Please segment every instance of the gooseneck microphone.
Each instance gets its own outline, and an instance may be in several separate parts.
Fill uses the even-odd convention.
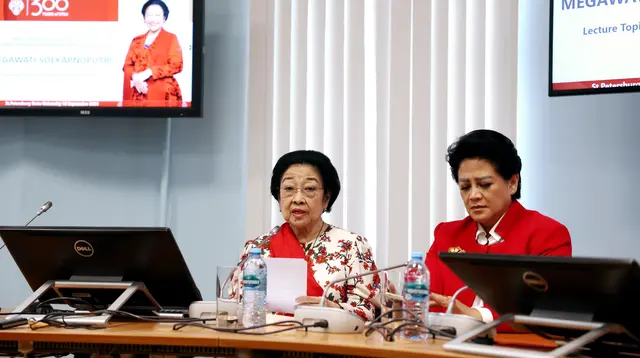
[[[347,281],[358,278],[375,274],[405,267],[409,264],[407,262],[402,264],[396,265],[388,267],[381,269],[370,271],[360,274],[348,276],[338,279],[331,281],[324,289],[323,295],[321,298],[319,305],[321,307],[325,307],[326,296],[329,290],[334,284]],[[383,294],[385,293],[380,293]]]
[[[326,307],[326,296],[330,287],[337,283],[343,282],[358,278],[383,272],[406,267],[408,263],[405,263],[381,269],[369,271],[361,274],[352,275],[331,281],[324,289],[323,296],[321,297],[319,305],[297,305],[294,310],[294,319],[305,324],[310,324],[321,321],[328,322],[325,327],[310,328],[307,330],[312,331],[328,333],[361,333],[365,327],[365,321],[362,317],[341,308]],[[381,296],[385,293],[380,292]]]
[[[52,206],[52,202],[51,201],[47,201],[44,205],[40,207],[40,208],[34,217],[31,218],[24,226],[26,227],[38,217],[49,210]]]
[[[455,292],[453,296],[451,296],[451,298],[447,307],[446,314],[453,314],[453,310],[455,305],[455,302],[460,293],[470,288],[467,286],[463,286]]]
[[[52,206],[52,202],[51,201],[47,201],[40,208],[34,217],[33,217],[23,226],[27,227],[28,226],[38,217],[49,210]],[[7,245],[3,244],[4,245],[0,246],[0,250],[1,250]]]
[[[260,238],[253,240],[254,247],[258,247],[262,246],[271,240],[271,238],[277,234],[280,230],[280,226],[275,226],[267,235],[264,239],[260,240]],[[249,256],[248,254],[244,259],[239,262],[237,266],[241,268],[247,260]]]

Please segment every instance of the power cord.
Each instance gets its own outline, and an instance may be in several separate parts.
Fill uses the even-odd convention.
[[[161,323],[174,323],[173,330],[179,330],[187,326],[193,326],[223,332],[256,335],[267,335],[291,330],[304,328],[306,332],[310,328],[318,327],[323,328],[328,328],[328,321],[322,320],[306,325],[298,321],[292,320],[282,321],[269,324],[251,327],[237,328],[219,328],[206,323],[215,320],[215,318],[206,319],[198,318],[179,318],[137,315],[129,312],[117,310],[99,310],[93,305],[84,299],[73,297],[56,297],[38,303],[19,313],[14,312],[6,313],[1,313],[0,316],[7,315],[25,314],[25,312],[34,311],[38,314],[44,314],[44,317],[38,320],[31,318],[28,322],[29,327],[34,330],[46,327],[55,327],[69,329],[76,329],[80,328],[94,330],[105,329],[107,326],[98,326],[87,324],[66,322],[65,317],[92,316],[107,314],[117,317],[124,317],[133,319],[139,321]],[[91,310],[87,312],[70,311],[54,311],[50,303],[63,302],[67,304],[81,304],[84,310]],[[281,329],[267,332],[256,332],[257,329],[273,326],[281,326],[286,324],[293,324],[295,325]]]
[[[237,328],[220,328],[205,324],[216,319],[212,319],[192,318],[174,318],[136,315],[125,311],[99,310],[91,312],[77,312],[67,311],[53,312],[45,315],[42,319],[38,320],[33,319],[29,321],[29,327],[34,330],[46,327],[55,327],[69,329],[76,329],[80,328],[94,330],[105,329],[105,326],[97,326],[85,324],[65,322],[65,317],[72,316],[76,317],[81,316],[95,316],[105,314],[122,317],[132,318],[139,321],[161,323],[174,323],[173,330],[179,330],[184,327],[189,326],[194,326],[217,331],[222,332],[256,335],[266,335],[304,328],[306,332],[310,328],[316,327],[327,328],[329,323],[325,320],[318,321],[313,324],[305,325],[298,321],[292,320],[282,321],[269,324],[251,327]],[[255,332],[254,330],[271,326],[281,326],[285,324],[295,324],[296,326],[287,327],[279,330],[264,332]],[[64,300],[62,297],[57,300]]]
[[[35,308],[36,313],[41,314],[48,314],[54,312],[53,308],[51,307],[51,303],[56,303],[54,302],[62,301],[66,304],[73,302],[78,303],[84,305],[83,310],[90,309],[94,311],[98,309],[94,305],[87,301],[83,299],[74,297],[55,297],[38,303]]]
[[[328,320],[321,320],[314,323],[305,325],[298,321],[292,320],[286,320],[252,327],[234,328],[222,328],[216,327],[202,323],[195,322],[175,324],[172,330],[179,330],[187,326],[192,326],[216,331],[252,335],[267,335],[284,332],[292,330],[304,328],[306,332],[310,328],[318,327],[323,328],[328,328]],[[291,326],[279,330],[264,332],[251,332],[254,330],[272,326],[281,326],[285,324],[295,324],[298,326]]]
[[[93,330],[108,328],[105,326],[97,326],[89,324],[67,322],[65,318],[70,316],[77,317],[81,317],[96,316],[106,314],[116,317],[124,317],[133,319],[139,321],[161,323],[173,323],[206,322],[215,319],[189,318],[178,318],[168,317],[148,316],[138,315],[124,311],[104,310],[97,310],[88,312],[68,311],[58,311],[50,312],[40,309],[38,313],[45,316],[38,320],[31,318],[28,323],[29,327],[33,330],[51,326],[60,328],[73,329],[81,328]],[[63,300],[68,299],[68,297],[60,297],[55,300]],[[21,314],[25,314],[26,310],[21,313],[9,313],[10,315]],[[48,305],[47,301],[43,301],[41,305]]]
[[[71,316],[75,317],[82,316],[96,316],[104,314],[115,316],[131,318],[138,321],[160,323],[179,323],[202,322],[210,321],[215,319],[189,318],[177,318],[150,316],[145,316],[133,314],[125,311],[101,310],[90,312],[75,312],[69,311],[53,312],[45,315],[42,319],[38,320],[31,319],[30,326],[33,330],[46,327],[47,326],[53,326],[63,328],[70,328],[103,329],[108,327],[90,325],[88,324],[74,323],[66,322],[65,317]]]
[[[19,313],[15,312],[6,312],[0,313],[0,316],[7,316],[21,314],[26,314],[26,312],[32,312],[36,314],[49,314],[55,312],[75,312],[73,311],[69,311],[55,310],[50,304],[60,301],[68,305],[73,302],[86,306],[81,308],[75,307],[75,309],[86,310],[98,310],[95,306],[89,302],[83,299],[75,297],[56,297],[40,302],[36,303],[36,302],[33,303],[23,311]]]
[[[421,329],[425,333],[430,334],[434,340],[437,335],[449,338],[456,338],[455,330],[451,331],[447,329],[435,329],[424,324],[414,312],[404,309],[392,309],[380,315],[374,319],[374,322],[379,322],[382,317],[394,312],[400,312],[407,313],[413,317],[410,319],[393,319],[383,323],[374,323],[370,324],[365,332],[365,336],[369,337],[372,333],[376,332],[382,335],[385,341],[391,342],[395,341],[395,335],[402,330],[408,328],[408,327]],[[395,328],[389,326],[393,323],[397,323],[398,322],[403,322]]]

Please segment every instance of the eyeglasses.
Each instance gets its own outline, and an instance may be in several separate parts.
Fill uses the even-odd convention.
[[[280,190],[281,196],[282,198],[286,198],[294,196],[298,190],[301,190],[302,194],[307,198],[311,199],[315,197],[318,191],[323,190],[323,188],[313,187],[298,188],[290,187],[281,187]]]

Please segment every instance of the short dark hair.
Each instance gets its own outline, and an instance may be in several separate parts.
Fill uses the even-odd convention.
[[[323,182],[324,192],[329,194],[328,206],[326,211],[330,212],[333,205],[339,195],[341,186],[339,176],[336,169],[329,158],[324,154],[320,152],[312,150],[300,150],[287,153],[280,157],[273,169],[272,173],[270,189],[272,196],[279,202],[280,185],[283,175],[292,165],[305,164],[311,165],[319,172]]]
[[[161,7],[163,11],[164,18],[165,22],[168,18],[169,14],[169,9],[165,2],[162,0],[148,0],[142,7],[142,13],[143,17],[145,16],[147,8],[152,5],[157,5]]]
[[[521,175],[522,163],[517,151],[512,141],[504,135],[494,130],[481,129],[475,130],[464,135],[448,147],[446,159],[449,164],[453,179],[458,182],[458,173],[460,165],[465,159],[472,159],[474,158],[483,159],[491,163],[494,167],[496,171],[503,179],[508,180],[515,174]],[[517,191],[511,196],[513,200],[521,198],[521,187],[522,179],[519,177]]]

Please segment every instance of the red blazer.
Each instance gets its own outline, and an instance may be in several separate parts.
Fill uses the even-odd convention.
[[[494,254],[557,256],[571,256],[572,252],[571,238],[568,230],[565,226],[554,220],[535,211],[525,209],[518,201],[513,201],[509,208],[498,224],[495,231],[504,241],[490,246],[481,245],[476,242],[477,224],[469,216],[462,220],[440,223],[434,230],[435,239],[426,257],[426,263],[431,275],[431,291],[446,296],[452,296],[457,290],[465,285],[438,257],[438,253],[443,252],[489,253]],[[470,290],[465,290],[458,296],[458,300],[468,306],[472,306],[476,294]],[[498,332],[506,332],[513,331],[509,324],[505,324],[498,327]],[[433,307],[431,312],[444,312],[442,307]],[[499,316],[492,308],[488,307],[492,312],[495,320]]]

